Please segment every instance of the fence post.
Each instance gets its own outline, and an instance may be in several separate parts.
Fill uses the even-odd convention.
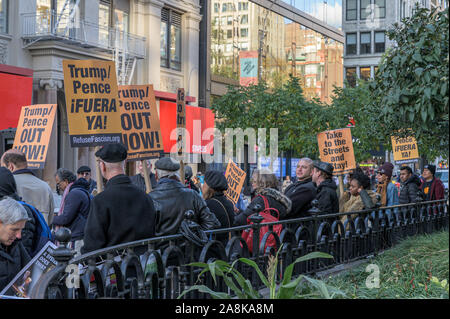
[[[317,240],[318,224],[317,226],[318,221],[318,217],[321,213],[320,208],[319,210],[318,205],[319,203],[317,199],[313,199],[311,203],[312,208],[308,210],[308,212],[313,219],[313,228],[312,237],[313,243],[312,241],[313,247],[313,251],[317,251],[318,239]],[[318,267],[318,260],[317,258],[309,262],[312,262],[312,270],[315,271]]]
[[[255,213],[251,215],[248,219],[252,222],[251,226],[253,230],[253,231],[252,254],[254,258],[254,260],[259,267],[260,264],[259,256],[260,234],[260,230],[261,226],[260,225],[264,218],[258,213],[262,210],[262,206],[258,204],[256,204],[253,209]],[[254,270],[253,272],[252,270],[253,277],[252,275],[253,283],[259,282],[259,278]]]

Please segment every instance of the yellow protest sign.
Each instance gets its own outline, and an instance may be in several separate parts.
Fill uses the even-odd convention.
[[[228,188],[225,194],[227,198],[235,204],[237,204],[240,195],[246,176],[246,172],[239,168],[235,163],[230,160],[227,167],[225,174],[228,184]]]
[[[66,105],[69,128],[70,142],[72,147],[96,146],[121,141],[121,131],[120,112],[118,108],[118,93],[115,66],[114,61],[88,60],[63,60],[64,81],[66,100]]]
[[[321,161],[331,163],[334,167],[333,174],[343,173],[349,170],[356,168],[351,132],[351,128],[344,128],[335,130],[322,132],[317,135],[320,157]]]
[[[26,155],[29,168],[40,169],[44,168],[46,158],[56,112],[57,104],[42,104],[38,105],[24,106],[22,107],[14,141],[13,148],[21,151]]]
[[[153,158],[158,158],[163,152],[163,144],[159,119],[156,106],[155,93],[154,95],[153,85],[125,85],[119,87],[118,93],[119,97],[119,107],[121,115],[122,140],[128,151],[128,160],[143,160]]]
[[[399,138],[391,135],[392,148],[393,147],[394,160],[396,164],[401,164],[406,163],[417,162],[419,158],[419,154],[418,149],[417,142],[415,138],[411,136],[404,138]]]

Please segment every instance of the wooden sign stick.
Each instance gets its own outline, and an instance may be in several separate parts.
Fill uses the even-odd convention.
[[[340,194],[339,194],[341,198],[344,194],[344,180],[343,175],[339,175],[338,177],[339,183],[339,190]]]
[[[96,162],[96,169],[97,187],[97,194],[103,191],[103,178],[101,174],[100,163],[97,159]],[[95,152],[96,152],[101,148],[100,146],[96,146],[95,148]]]
[[[149,173],[147,165],[146,160],[142,160],[141,162],[144,174],[144,179],[146,187],[146,190],[147,194],[151,192],[152,191],[152,187],[151,185]]]

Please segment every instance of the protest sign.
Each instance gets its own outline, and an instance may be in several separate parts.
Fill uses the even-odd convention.
[[[52,257],[53,251],[57,248],[52,242],[47,242],[46,244],[33,258],[14,278],[0,293],[0,295],[4,295],[25,298],[29,298],[29,294],[34,286],[42,275],[48,272],[56,266],[58,262]]]
[[[239,51],[240,74],[240,86],[258,85],[258,51]]]
[[[155,93],[154,95],[153,85],[125,85],[119,87],[118,93],[119,97],[119,107],[121,115],[122,140],[128,151],[128,160],[142,160],[160,157],[163,152],[163,142],[160,128],[160,124],[156,106]]]
[[[404,138],[400,138],[392,136],[391,137],[392,146],[393,148],[394,160],[396,164],[402,164],[407,163],[418,162],[419,156],[418,148],[416,139],[411,136]]]
[[[46,158],[54,121],[56,112],[57,104],[42,104],[38,105],[23,106],[21,110],[20,116],[14,141],[13,148],[21,151],[26,155],[27,159],[28,167],[34,169],[40,169],[44,168]]]
[[[72,147],[98,146],[121,141],[121,127],[120,112],[118,108],[118,93],[115,66],[114,61],[88,60],[63,60],[64,81],[70,141]]]
[[[349,170],[356,168],[352,139],[351,129],[349,128],[335,130],[322,132],[317,135],[320,157],[321,161],[331,163],[334,167],[334,174],[344,173]]]
[[[230,160],[227,167],[225,174],[228,184],[228,188],[225,194],[227,198],[235,204],[237,204],[240,195],[246,176],[246,172],[239,168],[235,163]]]

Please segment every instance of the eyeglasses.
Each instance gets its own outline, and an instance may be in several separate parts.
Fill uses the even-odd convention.
[[[79,173],[81,176],[88,176],[92,173],[90,172],[83,172]]]

